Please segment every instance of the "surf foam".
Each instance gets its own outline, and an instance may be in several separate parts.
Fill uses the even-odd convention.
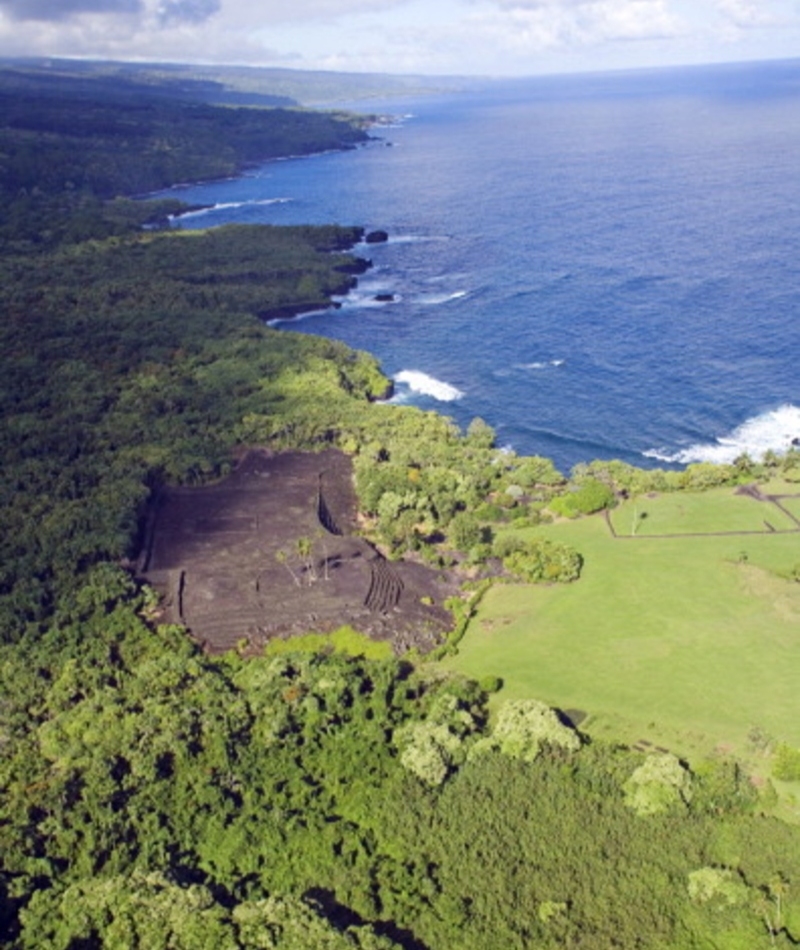
[[[288,198],[271,198],[267,199],[258,199],[235,202],[224,202],[215,204],[212,206],[184,212],[169,216],[170,221],[197,217],[221,211],[251,206],[263,206],[288,203],[293,199]]]
[[[538,361],[526,364],[516,364],[518,369],[531,370],[539,370],[546,369],[549,367],[560,367],[565,363],[564,359],[556,359],[545,362]]]
[[[419,302],[426,305],[439,305],[454,301],[463,299],[469,296],[470,292],[466,290],[459,290],[454,292],[428,295],[419,298]]]
[[[464,393],[450,384],[439,380],[423,372],[415,370],[403,370],[393,377],[395,382],[406,385],[412,392],[429,396],[439,401],[450,402],[463,398]]]
[[[647,457],[666,462],[686,464],[697,462],[711,462],[719,464],[729,464],[745,452],[754,460],[760,460],[767,451],[783,453],[791,447],[793,439],[800,437],[800,408],[791,404],[786,404],[747,420],[728,435],[720,437],[712,443],[698,443],[676,452],[671,453],[664,449],[652,449],[642,453]]]

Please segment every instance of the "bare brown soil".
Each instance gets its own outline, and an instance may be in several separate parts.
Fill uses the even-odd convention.
[[[357,509],[350,459],[339,451],[274,453],[251,449],[225,481],[199,488],[164,488],[156,498],[149,516],[145,541],[138,563],[139,574],[162,593],[168,620],[185,624],[195,638],[211,652],[225,651],[247,640],[251,649],[259,649],[271,639],[310,631],[327,632],[346,624],[378,640],[389,640],[397,654],[415,646],[424,653],[436,646],[453,623],[442,603],[457,590],[452,578],[419,564],[387,561],[373,546],[355,534]],[[308,541],[309,555],[303,556],[297,548]]]

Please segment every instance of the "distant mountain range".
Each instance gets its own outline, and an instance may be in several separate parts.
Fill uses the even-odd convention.
[[[140,95],[144,87],[153,95],[182,98],[216,104],[251,106],[320,106],[361,99],[413,96],[455,91],[474,87],[477,80],[464,77],[440,77],[370,73],[344,73],[241,66],[218,66],[165,63],[140,63],[31,57],[27,58],[0,58],[0,70],[22,90],[29,92],[58,83],[62,93],[97,95],[101,87],[109,97],[118,98],[127,94]]]

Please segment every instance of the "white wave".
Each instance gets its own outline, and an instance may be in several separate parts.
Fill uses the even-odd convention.
[[[444,273],[426,278],[426,283],[433,285],[460,283],[468,280],[470,276],[467,272],[444,272]]]
[[[449,241],[450,237],[443,235],[437,235],[397,234],[389,234],[388,244],[405,244]]]
[[[338,305],[338,309],[346,310],[359,309],[372,309],[383,308],[389,305],[400,302],[402,298],[400,294],[394,294],[392,301],[386,301],[376,300],[375,297],[380,291],[365,293],[358,291],[350,291],[347,295],[341,296],[335,296],[331,298]]]
[[[329,315],[337,310],[331,310],[331,308],[320,308],[318,309],[306,311],[292,316],[271,318],[265,321],[266,325],[274,328],[284,324],[294,324],[313,317],[323,315]]]
[[[255,199],[237,202],[224,202],[215,204],[209,207],[201,208],[169,216],[170,221],[201,216],[214,213],[218,211],[226,210],[250,206],[263,206],[288,203],[293,199],[288,198],[272,198],[268,199]]]
[[[800,437],[800,407],[788,403],[747,420],[729,434],[720,437],[711,443],[698,443],[676,452],[670,452],[664,448],[647,450],[643,454],[647,457],[666,462],[687,464],[696,462],[731,463],[741,454],[746,453],[754,460],[760,460],[767,451],[783,453],[791,447],[793,439]]]
[[[414,119],[416,115],[412,113],[404,114],[386,114],[380,115],[371,123],[371,127],[376,128],[399,128],[407,121]]]
[[[544,361],[540,361],[524,364],[516,364],[516,368],[527,370],[539,370],[546,369],[549,367],[559,367],[563,365],[565,361],[564,359],[554,359],[556,360]]]
[[[429,396],[440,401],[449,402],[461,399],[464,393],[450,384],[439,380],[420,371],[414,370],[403,370],[393,377],[396,382],[406,385],[412,392]]]
[[[447,293],[426,295],[419,298],[419,302],[426,305],[438,305],[466,298],[471,294],[466,290],[460,290],[455,292]]]

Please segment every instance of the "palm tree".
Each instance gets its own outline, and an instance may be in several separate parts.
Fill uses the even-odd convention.
[[[276,561],[284,566],[289,572],[292,579],[296,586],[301,586],[300,580],[293,570],[289,563],[288,554],[282,549],[276,552],[275,557]]]

